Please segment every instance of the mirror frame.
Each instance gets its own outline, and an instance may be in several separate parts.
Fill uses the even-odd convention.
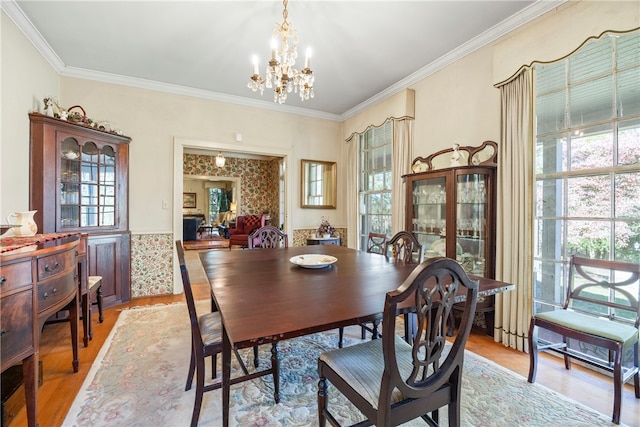
[[[301,161],[300,178],[300,208],[319,209],[336,209],[337,193],[337,167],[336,162],[309,160],[307,159],[302,159]],[[323,196],[326,202],[322,205],[315,205],[307,204],[309,193],[307,170],[308,166],[313,164],[326,166],[328,170],[328,177],[331,182],[325,182],[322,189]]]

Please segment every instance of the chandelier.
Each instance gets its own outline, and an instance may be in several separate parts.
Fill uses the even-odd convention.
[[[266,79],[259,74],[258,58],[254,56],[253,61],[254,71],[247,86],[254,91],[260,90],[262,96],[265,87],[274,89],[274,101],[283,104],[287,98],[287,94],[293,91],[299,94],[302,101],[307,100],[314,97],[314,75],[309,66],[310,50],[306,51],[305,66],[301,71],[294,68],[297,57],[297,46],[298,39],[296,31],[287,20],[287,6],[288,0],[283,0],[283,22],[275,25],[271,46],[271,57],[266,69]]]
[[[222,153],[223,152],[219,152],[217,156],[215,158],[215,163],[217,167],[221,168],[225,166],[226,159]]]

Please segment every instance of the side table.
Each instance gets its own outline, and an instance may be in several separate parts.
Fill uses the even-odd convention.
[[[307,238],[307,245],[335,245],[340,246],[340,237],[331,237],[327,238]]]

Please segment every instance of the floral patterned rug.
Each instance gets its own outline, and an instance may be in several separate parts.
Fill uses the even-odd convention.
[[[123,311],[90,371],[65,420],[63,426],[189,426],[195,394],[195,386],[188,392],[184,391],[190,352],[190,333],[186,304],[142,307]],[[537,384],[529,384],[526,379],[480,356],[467,351],[463,375],[462,426],[611,426],[610,418]],[[232,386],[230,419],[233,426],[317,426],[316,392],[317,388],[317,358],[320,352],[336,347],[338,334],[336,330],[279,343],[281,366],[281,403],[274,405],[272,380],[269,376]],[[199,426],[221,426],[221,392],[217,390],[205,393]],[[356,422],[361,416],[335,389],[329,388],[330,406],[344,424]],[[345,330],[345,346],[359,342],[360,328],[352,327]],[[261,346],[261,364],[269,364],[270,346]],[[243,353],[247,366],[253,366],[251,349]],[[198,306],[206,310],[209,303],[205,301]],[[419,420],[406,425],[426,425]],[[446,411],[441,411],[441,420],[446,418]]]

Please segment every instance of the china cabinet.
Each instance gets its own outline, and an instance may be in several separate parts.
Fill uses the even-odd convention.
[[[422,246],[425,259],[438,256],[444,256],[458,260],[469,274],[495,279],[495,236],[496,206],[495,195],[497,148],[494,142],[486,141],[479,147],[459,147],[440,151],[426,158],[419,157],[414,160],[412,168],[415,173],[403,176],[406,186],[406,229],[414,234]],[[490,313],[493,309],[493,296],[478,301],[478,312]],[[485,316],[488,331],[492,331],[492,316]]]
[[[128,220],[128,163],[130,138],[76,123],[46,116],[38,113],[30,113],[30,209],[36,210],[35,219],[41,233],[64,232],[88,233],[89,275],[102,276],[103,300],[106,307],[130,300],[130,234]]]

